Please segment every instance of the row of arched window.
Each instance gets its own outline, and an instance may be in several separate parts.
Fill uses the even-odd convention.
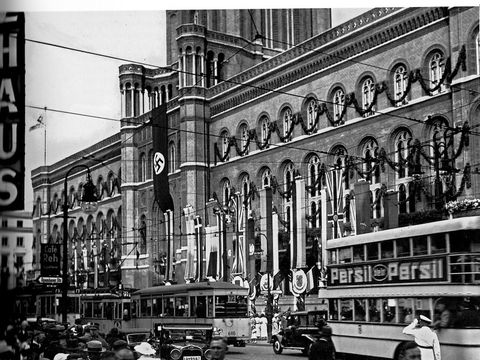
[[[194,50],[192,46],[186,46],[185,49],[180,48],[179,51],[179,88],[191,86],[208,87],[213,86],[225,79],[225,67],[226,63],[225,54],[221,53],[216,54],[214,51],[207,51],[206,56],[202,47],[196,47]]]
[[[359,174],[356,178],[364,178],[370,185],[372,212],[372,218],[380,218],[383,214],[382,183],[389,183],[388,188],[398,191],[398,208],[400,213],[416,212],[416,204],[419,200],[418,190],[413,182],[413,172],[411,167],[401,161],[408,159],[413,143],[412,133],[410,129],[402,127],[395,130],[391,135],[392,143],[388,157],[397,165],[394,172],[394,180],[386,177],[378,164],[379,148],[377,140],[371,136],[360,141],[356,155],[358,159],[362,159],[359,169],[363,176]],[[278,178],[274,183],[272,169],[266,166],[261,168],[255,177],[262,187],[278,187],[282,200],[282,214],[287,222],[290,220],[292,207],[292,196],[288,194],[289,190],[293,185],[297,170],[305,181],[305,210],[308,216],[310,227],[320,227],[321,211],[321,190],[325,185],[325,179],[319,179],[322,175],[322,161],[327,165],[327,171],[332,168],[341,169],[343,182],[344,195],[345,199],[353,188],[354,180],[346,170],[346,156],[348,152],[346,147],[338,145],[330,150],[326,161],[315,154],[310,153],[305,156],[299,168],[291,161],[284,161],[277,170]],[[426,130],[427,143],[435,138],[442,138],[448,124],[447,120],[441,117],[436,117],[429,121]],[[243,172],[236,183],[241,188],[241,195],[244,199],[250,188],[251,184],[249,173]],[[232,183],[230,179],[224,177],[220,184],[222,191],[222,200],[225,204],[231,196]],[[424,161],[422,165],[423,171],[431,167]],[[434,156],[433,149],[429,146],[430,156]],[[346,219],[350,222],[349,213],[346,210]],[[424,171],[428,179],[429,171]]]
[[[272,120],[270,115],[263,113],[259,117],[254,127],[246,120],[240,120],[236,132],[226,128],[220,129],[220,155],[227,161],[231,156],[231,138],[235,138],[239,147],[237,154],[243,156],[254,150],[252,146],[252,130],[257,133],[257,148],[263,149],[274,142],[272,135]],[[390,72],[389,84],[391,88],[388,92],[392,94],[394,106],[402,106],[408,104],[411,99],[411,87],[408,63],[400,62],[393,66]],[[427,53],[425,66],[428,70],[428,92],[431,96],[446,91],[447,85],[444,76],[446,61],[444,52],[438,48]],[[378,93],[377,82],[373,74],[369,73],[360,78],[357,87],[358,99],[362,117],[367,117],[373,115],[377,109],[377,97]],[[327,108],[333,124],[342,124],[348,120],[348,112],[346,107],[347,95],[347,90],[342,84],[335,84],[327,96]],[[307,128],[309,134],[329,126],[327,119],[324,115],[319,116],[321,109],[318,101],[314,95],[310,95],[305,100],[299,113],[304,124],[304,132]],[[289,142],[294,135],[292,122],[299,120],[294,117],[293,108],[287,104],[280,108],[279,115],[275,125],[279,130],[279,142]],[[477,71],[480,75],[479,42],[477,34],[476,41]]]
[[[95,183],[96,189],[96,194],[99,201],[115,196],[121,193],[121,168],[116,175],[113,171],[109,172],[106,179],[100,173],[98,176]],[[60,193],[54,191],[49,200],[42,202],[41,196],[36,198],[33,214],[34,217],[39,217],[45,215],[55,214],[62,211],[62,206],[64,202],[64,192],[63,187]],[[83,190],[84,183],[80,182],[77,186],[73,185],[70,185],[67,198],[67,204],[70,210],[80,206],[81,199],[83,198]]]
[[[130,117],[135,117],[150,111],[155,108],[169,101],[174,97],[174,86],[170,84],[152,87],[150,86],[143,87],[138,83],[131,84],[129,81],[121,87],[121,118]]]

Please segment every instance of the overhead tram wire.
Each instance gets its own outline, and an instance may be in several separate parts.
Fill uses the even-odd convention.
[[[26,38],[25,41],[28,41],[54,47],[58,47],[64,49],[112,59],[127,62],[129,62],[145,66],[166,70],[173,72],[194,75],[193,73],[176,69],[169,67],[164,67],[143,62],[131,60],[119,57],[97,53],[56,44]],[[240,86],[252,88],[259,90],[291,96],[306,99],[309,97],[291,93],[285,91],[258,86],[231,80],[232,79],[223,79],[222,81]],[[410,117],[387,113],[375,110],[374,113],[408,120],[424,124],[424,121]],[[317,100],[328,104],[335,104],[331,101],[320,99],[322,100]],[[354,105],[347,107],[355,109]],[[268,94],[263,94],[259,96],[264,96]]]

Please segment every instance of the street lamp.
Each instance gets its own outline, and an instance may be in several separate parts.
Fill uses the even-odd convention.
[[[81,208],[86,213],[90,213],[97,210],[97,203],[96,188],[92,181],[90,173],[90,168],[86,165],[80,164],[74,166],[68,170],[65,176],[64,183],[63,215],[63,237],[62,276],[62,322],[67,324],[68,302],[68,290],[69,286],[68,275],[68,188],[67,183],[68,177],[72,171],[78,168],[83,168],[87,169],[87,180],[83,187],[83,195],[81,201]]]

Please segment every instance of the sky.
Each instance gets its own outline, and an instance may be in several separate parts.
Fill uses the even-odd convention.
[[[70,155],[82,150],[119,131],[119,121],[103,120],[48,111],[48,109],[52,109],[111,118],[120,120],[120,99],[118,75],[118,67],[132,60],[160,66],[166,66],[164,43],[165,43],[165,14],[164,9],[147,8],[131,9],[119,6],[102,9],[90,8],[70,9],[58,5],[53,7],[40,3],[43,6],[27,6],[20,10],[26,10],[25,19],[26,86],[25,183],[25,210],[30,211],[33,207],[33,198],[31,180],[31,170],[44,164],[44,130],[40,128],[29,132],[30,127],[35,125],[39,116],[43,116],[46,126],[46,164],[50,165]],[[332,25],[335,26],[369,9],[367,8],[340,8],[332,10]],[[39,41],[121,58],[126,61],[120,61],[32,42]],[[42,108],[47,107],[46,113]]]

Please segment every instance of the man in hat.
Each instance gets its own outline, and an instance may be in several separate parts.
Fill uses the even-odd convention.
[[[331,340],[332,330],[330,326],[324,324],[320,331],[321,336],[313,343],[310,346],[308,353],[308,360],[333,360],[335,351],[333,344]]]
[[[101,342],[103,347],[105,348],[109,348],[110,346],[106,340],[99,334],[98,328],[96,325],[92,325],[91,327],[90,325],[90,331],[92,339],[92,340],[96,340]]]
[[[89,360],[100,360],[100,357],[101,353],[105,351],[105,347],[104,349],[100,341],[96,340],[92,340],[88,342],[87,343],[87,356]]]
[[[149,359],[150,357],[150,360],[154,354],[155,356],[156,352],[154,348],[147,342],[141,342],[140,344],[135,346],[134,350],[140,355],[137,360]]]
[[[411,324],[407,326],[403,329],[403,333],[408,335],[412,335],[416,343],[420,349],[421,355],[421,360],[441,360],[440,346],[437,335],[429,326],[432,321],[427,317],[421,314],[419,319],[415,318]]]
[[[112,344],[111,349],[113,351],[116,353],[121,350],[124,349],[129,349],[128,344],[125,340],[119,339],[121,340],[117,340]]]

